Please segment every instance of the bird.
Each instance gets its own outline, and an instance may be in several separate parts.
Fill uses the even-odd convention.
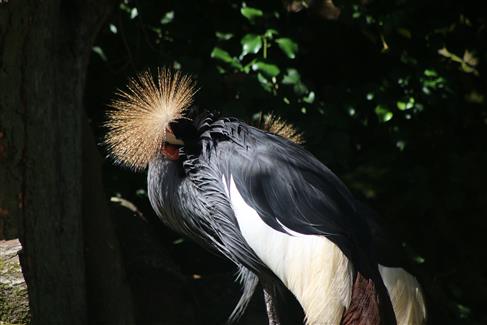
[[[389,229],[385,229],[384,225],[380,223],[378,213],[372,209],[361,200],[357,200],[355,205],[359,215],[366,221],[371,231],[372,237],[372,243],[378,259],[378,268],[391,300],[398,325],[410,325],[408,324],[421,325],[426,324],[427,318],[425,299],[422,288],[415,276],[407,271],[408,263],[400,247],[400,244],[393,235],[393,231]],[[257,127],[280,136],[298,144],[302,144],[306,141],[303,133],[297,130],[295,126],[274,113],[261,114],[259,120],[256,124]]]
[[[274,302],[280,286],[287,288],[295,297],[303,309],[307,325],[359,324],[382,325],[396,324],[393,307],[380,273],[368,225],[356,207],[356,200],[340,179],[327,167],[300,145],[286,138],[250,125],[239,119],[206,111],[193,113],[193,98],[198,89],[190,76],[161,67],[155,74],[146,71],[129,80],[126,89],[118,91],[107,113],[105,144],[111,158],[115,163],[136,171],[147,169],[148,196],[153,209],[164,224],[211,251],[224,256],[238,267],[237,279],[242,285],[242,296],[230,317],[230,321],[240,318],[259,282],[264,289],[270,324],[278,324]]]

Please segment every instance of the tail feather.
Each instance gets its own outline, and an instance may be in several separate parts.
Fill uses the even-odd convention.
[[[397,268],[385,267],[379,264],[379,270],[392,302],[398,325],[422,325],[426,323],[427,314],[423,295],[421,287],[416,278],[401,268]]]
[[[248,305],[252,297],[259,282],[257,275],[245,267],[240,265],[238,270],[237,279],[242,285],[242,295],[232,313],[229,317],[228,322],[230,324],[235,322],[242,316]]]

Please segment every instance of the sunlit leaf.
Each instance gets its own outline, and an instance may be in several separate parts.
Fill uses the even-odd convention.
[[[422,264],[426,261],[425,260],[423,257],[420,256],[416,256],[415,255],[414,260],[417,264]]]
[[[438,74],[435,70],[431,69],[427,69],[424,71],[424,75],[428,77],[437,77],[438,75]]]
[[[245,7],[241,8],[241,14],[252,22],[253,22],[257,19],[263,16],[263,11],[259,9],[251,7]]]
[[[133,19],[137,17],[138,16],[138,12],[137,8],[133,7],[135,8],[132,8],[130,14],[130,18]]]
[[[214,47],[214,48],[212,51],[210,56],[213,58],[215,58],[228,63],[229,61],[230,63],[233,59],[231,55],[226,51],[218,47]]]
[[[177,239],[172,242],[174,245],[178,245],[184,243],[185,239],[183,238],[179,238]]]
[[[218,39],[221,40],[225,41],[231,39],[234,35],[232,33],[218,32],[218,30],[215,34]]]
[[[349,107],[348,106],[347,111],[350,116],[354,116],[356,115],[356,111],[355,108],[351,107]]]
[[[103,61],[107,61],[107,58],[102,48],[98,46],[94,46],[92,49],[92,51],[96,53]]]
[[[451,60],[455,62],[462,63],[463,61],[460,57],[448,51],[449,50],[445,47],[442,48],[438,50],[438,54],[440,54],[440,55],[450,59]]]
[[[406,110],[407,108],[407,106],[405,102],[398,101],[396,104],[397,108],[400,110]]]
[[[270,92],[272,91],[272,83],[260,73],[258,73],[257,76],[257,78],[262,88],[267,91]]]
[[[252,68],[254,71],[258,71],[263,73],[267,76],[269,77],[273,77],[277,76],[280,72],[280,71],[279,67],[273,64],[268,63],[261,61],[256,61],[252,64]]]
[[[311,92],[309,92],[307,96],[304,98],[303,99],[304,102],[311,104],[314,102],[315,98],[315,94],[312,90]]]
[[[375,112],[381,122],[387,122],[393,118],[393,113],[385,106],[381,105],[377,105],[375,109]]]
[[[110,31],[114,34],[117,34],[118,31],[116,26],[112,24],[110,24],[109,27]]]
[[[479,75],[478,71],[476,69],[464,62],[462,62],[461,67],[464,72],[469,73],[473,73],[475,75]]]
[[[262,39],[260,35],[252,34],[246,34],[241,40],[242,48],[242,52],[240,56],[240,58],[242,58],[246,55],[250,53],[255,54],[259,52],[259,51],[262,47]]]
[[[271,39],[276,35],[278,35],[278,31],[274,29],[269,29],[264,33],[264,37],[270,39]]]
[[[404,150],[406,146],[406,142],[401,140],[400,140],[396,142],[396,147],[401,151],[403,151]]]
[[[276,40],[276,42],[284,53],[285,53],[289,58],[294,59],[298,50],[298,45],[292,39],[288,38],[280,38]]]
[[[299,82],[300,80],[300,76],[299,72],[295,69],[287,69],[286,74],[283,79],[282,82],[283,84],[292,85],[293,85]]]
[[[174,19],[175,15],[174,11],[168,11],[163,17],[160,22],[163,26],[164,25],[171,23]]]
[[[130,14],[131,9],[126,3],[122,2],[121,4],[120,2],[119,8],[123,11],[129,14]]]
[[[352,7],[353,11],[352,18],[357,19],[361,17],[360,7],[357,5],[353,5]]]
[[[384,53],[388,52],[390,49],[388,44],[386,40],[384,35],[382,34],[381,33],[380,38],[382,43],[382,47],[381,52]]]
[[[396,102],[396,106],[399,110],[403,111],[408,110],[414,107],[415,101],[416,100],[412,97],[411,96],[407,102],[403,101],[398,101]]]
[[[218,47],[214,47],[210,55],[212,59],[213,58],[222,61],[231,65],[236,68],[241,69],[242,67],[241,65],[236,58],[232,57],[228,52]]]
[[[463,61],[467,64],[473,67],[477,66],[478,64],[478,58],[471,52],[467,50],[465,50],[463,58]]]

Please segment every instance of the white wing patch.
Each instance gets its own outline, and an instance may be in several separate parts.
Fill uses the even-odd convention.
[[[397,268],[385,267],[379,264],[379,270],[390,297],[396,317],[398,325],[406,325],[413,324],[418,325],[425,324],[427,315],[426,314],[426,309],[421,288],[416,278],[401,268]]]
[[[286,228],[287,234],[275,230],[264,222],[255,210],[246,203],[238,190],[232,176],[231,176],[229,189],[224,176],[223,182],[226,193],[229,198],[243,236],[249,245],[261,260],[265,263],[296,297],[300,303],[306,315],[306,321],[308,325],[339,324],[345,308],[349,306],[351,298],[353,275],[352,265],[337,246],[323,236],[301,234]]]

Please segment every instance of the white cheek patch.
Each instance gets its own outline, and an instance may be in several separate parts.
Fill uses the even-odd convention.
[[[229,189],[224,175],[222,181],[227,195],[230,201],[243,237],[256,254],[274,273],[295,296],[305,311],[307,324],[326,324],[332,325],[340,323],[345,308],[350,304],[353,281],[353,272],[352,265],[337,246],[323,236],[300,234],[284,226],[287,233],[280,232],[267,225],[253,208],[246,203],[237,188],[232,176],[231,176]]]

